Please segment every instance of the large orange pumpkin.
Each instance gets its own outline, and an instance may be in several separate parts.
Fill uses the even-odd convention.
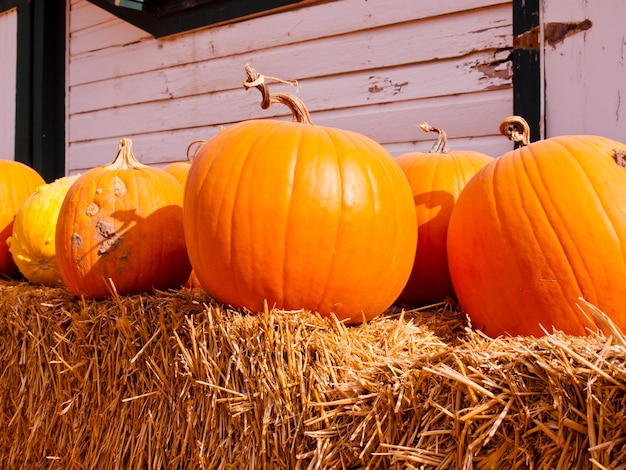
[[[6,241],[12,234],[15,216],[23,203],[38,187],[45,184],[45,180],[34,169],[20,162],[9,160],[0,160],[0,275],[12,277],[18,275],[19,271],[10,252]]]
[[[185,189],[184,218],[187,246],[194,270],[202,286],[220,302],[256,312],[263,310],[265,301],[270,308],[314,310],[325,316],[333,315],[349,324],[370,319],[386,310],[395,300],[407,281],[413,261],[417,234],[412,197],[408,182],[392,156],[378,143],[360,133],[313,125],[305,107],[296,97],[286,93],[269,94],[266,87],[252,69],[248,69],[250,83],[254,80],[263,95],[263,108],[277,101],[289,106],[299,122],[272,120],[249,120],[228,127],[207,142],[192,162]]]
[[[403,170],[412,189],[418,228],[418,240],[414,264],[410,277],[397,302],[407,305],[421,305],[443,301],[449,297],[454,297],[454,293],[448,267],[446,243],[449,218],[460,192],[469,179],[481,168],[493,159],[489,155],[471,150],[450,150],[447,144],[447,138],[444,131],[424,123],[419,126],[424,132],[433,131],[438,133],[438,137],[429,152],[410,152],[397,157],[397,162]]]
[[[173,176],[161,169],[149,167],[138,162],[132,154],[130,139],[121,139],[118,156],[112,164],[91,169],[82,175],[70,188],[60,209],[56,233],[56,257],[63,280],[74,294],[93,298],[108,297],[114,288],[119,294],[141,293],[157,289],[178,288],[188,279],[191,269],[184,241],[182,217],[183,188]]]
[[[598,327],[577,305],[581,297],[603,310],[619,328],[626,329],[626,299],[623,282],[626,276],[626,171],[616,165],[616,159],[626,155],[626,145],[598,136],[560,136],[524,145],[499,157],[479,171],[464,188],[451,215],[448,236],[448,256],[452,281],[461,306],[471,318],[474,326],[489,335],[542,335],[545,328],[549,333],[554,328],[574,335],[583,335]],[[523,143],[528,142],[528,126],[521,118],[504,120],[501,129],[512,136],[523,134]]]

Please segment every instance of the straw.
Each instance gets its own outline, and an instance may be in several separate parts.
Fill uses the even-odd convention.
[[[20,281],[0,281],[0,468],[96,469],[437,469],[542,468],[620,469],[626,461],[626,344],[622,332],[598,309],[581,301],[580,305],[603,329],[581,338],[554,332],[541,337],[488,338],[472,329],[464,313],[448,302],[408,311],[393,309],[366,324],[350,327],[307,311],[266,310],[256,314],[225,308],[202,291],[185,289],[92,301],[73,297],[66,289],[35,287]]]

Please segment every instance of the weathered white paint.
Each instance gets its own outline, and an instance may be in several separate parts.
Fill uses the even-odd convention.
[[[68,172],[73,172],[111,161],[117,151],[117,141],[124,136],[132,138],[137,156],[146,163],[161,164],[182,158],[190,140],[211,138],[222,126],[250,118],[286,118],[287,108],[260,109],[257,90],[243,90],[244,64],[249,62],[263,74],[299,81],[300,88],[290,90],[284,85],[272,85],[272,89],[296,92],[308,105],[315,123],[355,130],[375,138],[395,154],[431,146],[432,138],[415,127],[423,121],[445,128],[455,148],[473,148],[496,156],[510,148],[510,143],[497,134],[499,120],[512,112],[511,72],[507,59],[511,42],[511,0],[447,0],[427,3],[410,0],[346,0],[326,2],[157,40],[83,0],[74,0],[70,6],[70,36],[68,78]]]
[[[14,160],[15,134],[16,87],[17,34],[17,14],[15,8],[0,14],[0,64],[2,64],[0,70],[0,159]]]
[[[591,20],[591,28],[584,30],[580,27],[576,28],[560,40],[551,45],[546,37],[544,48],[545,100],[546,133],[548,137],[566,134],[595,134],[626,142],[626,29],[623,24],[626,17],[626,2],[622,0],[544,0],[543,5],[543,24],[556,23],[581,23],[585,20]]]

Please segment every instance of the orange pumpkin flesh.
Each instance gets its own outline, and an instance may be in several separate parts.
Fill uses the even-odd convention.
[[[189,278],[191,269],[184,241],[182,218],[183,188],[173,176],[160,169],[140,164],[132,155],[130,139],[121,139],[119,155],[112,164],[91,169],[81,176],[68,191],[60,210],[56,234],[56,250],[60,273],[64,281],[74,294],[93,298],[107,297],[115,290],[120,294],[142,293],[157,289],[178,288]]]
[[[194,156],[201,147],[201,145],[206,141],[202,140],[195,140],[190,143],[187,150],[187,161],[179,161],[173,162],[162,168],[176,178],[183,187],[185,186],[187,177],[191,166],[192,157],[189,153],[193,146],[195,149]],[[191,274],[184,285],[184,287],[191,288],[200,288],[201,286],[199,281],[195,273],[192,268]]]
[[[416,226],[410,188],[398,165],[380,145],[361,134],[306,124],[273,120],[250,120],[228,127],[207,142],[193,161],[187,180],[184,204],[185,235],[192,264],[201,284],[220,302],[257,312],[263,310],[265,301],[270,306],[288,310],[305,308],[352,323],[370,319],[387,309],[401,291],[409,275],[415,250]],[[304,107],[298,113],[308,115]]]
[[[469,315],[474,325],[489,335],[542,335],[554,328],[574,335],[583,335],[598,327],[576,306],[580,296],[604,311],[621,329],[626,328],[626,298],[623,288],[626,266],[626,173],[615,165],[615,155],[626,155],[626,145],[597,136],[561,136],[533,143],[507,153],[487,165],[470,180],[462,192],[451,216],[448,235],[448,257],[453,284],[461,306]]]
[[[45,180],[32,168],[20,162],[9,160],[0,160],[0,275],[11,277],[19,275],[19,271],[14,261],[6,241],[12,234],[15,217],[23,202],[40,186],[45,184]]]
[[[174,176],[179,183],[184,187],[186,179],[191,163],[188,161],[176,161],[178,162],[173,162],[164,167],[163,170]]]
[[[448,268],[446,241],[450,214],[462,189],[469,179],[481,168],[493,159],[487,155],[473,150],[450,150],[447,145],[446,133],[442,130],[423,124],[419,126],[426,132],[433,131],[438,132],[438,138],[429,152],[410,152],[397,157],[397,162],[403,170],[412,189],[418,228],[418,239],[414,263],[411,275],[398,300],[400,304],[416,306],[439,302],[455,296]]]

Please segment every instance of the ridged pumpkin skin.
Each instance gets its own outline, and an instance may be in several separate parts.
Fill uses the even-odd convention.
[[[485,166],[465,186],[451,215],[448,236],[449,265],[453,284],[461,306],[469,315],[474,326],[492,337],[504,334],[542,336],[541,324],[549,333],[554,328],[576,336],[588,334],[586,328],[597,329],[592,319],[586,317],[576,305],[580,296],[604,311],[621,328],[626,328],[626,297],[623,286],[626,276],[626,171],[617,167],[613,157],[626,149],[626,145],[597,136],[562,136],[536,142],[507,153]]]
[[[39,186],[46,184],[45,180],[34,169],[20,162],[9,160],[0,160],[0,275],[12,277],[19,275],[19,271],[9,250],[6,240],[11,236],[15,217],[22,204],[35,190]]]
[[[332,313],[348,324],[370,319],[386,310],[395,300],[407,281],[413,261],[417,234],[412,197],[408,182],[391,155],[378,143],[358,133],[312,125],[272,120],[250,120],[229,127],[207,142],[193,161],[186,184],[184,204],[184,220],[188,251],[196,274],[202,286],[220,302],[256,312],[263,311],[265,299],[270,308],[293,309],[310,309],[326,316]]]
[[[486,154],[470,150],[451,150],[447,148],[445,131],[422,124],[421,128],[426,131],[438,131],[439,137],[429,152],[411,152],[398,156],[396,160],[404,172],[412,189],[418,230],[417,244],[414,265],[409,279],[397,302],[409,306],[416,306],[439,302],[455,297],[448,266],[446,242],[450,215],[462,189],[474,174],[493,159]]]
[[[183,188],[173,176],[161,169],[139,164],[131,154],[129,139],[122,139],[118,156],[112,164],[91,169],[81,176],[70,188],[61,207],[57,224],[56,241],[57,260],[63,280],[75,295],[93,298],[102,298],[111,295],[110,280],[119,294],[150,292],[154,289],[179,288],[188,279],[191,269],[184,241],[182,214]]]
[[[63,283],[56,260],[55,239],[56,225],[60,208],[64,198],[71,185],[78,179],[79,175],[74,175],[60,178],[48,184],[40,186],[25,201],[16,215],[12,235],[7,241],[14,260],[20,271],[29,282],[49,286],[55,286]]]

